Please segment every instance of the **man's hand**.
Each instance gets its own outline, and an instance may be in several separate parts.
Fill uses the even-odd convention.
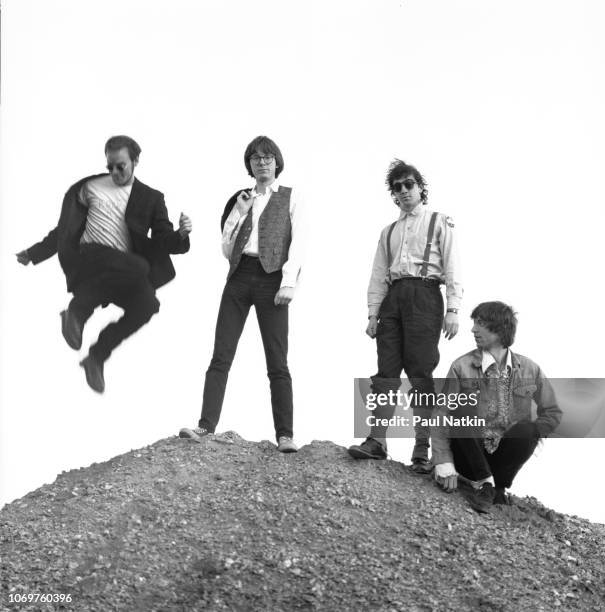
[[[376,315],[373,315],[369,317],[368,327],[367,325],[366,334],[372,339],[376,337],[376,333],[377,329],[378,319]]]
[[[27,265],[31,262],[31,259],[29,255],[27,250],[23,250],[23,251],[17,253],[16,255],[18,263],[19,263],[26,266]]]
[[[191,220],[188,216],[181,212],[179,220],[179,228],[178,230],[182,238],[185,238],[192,230],[192,224]]]
[[[456,313],[451,312],[447,312],[444,318],[442,328],[446,339],[451,340],[457,333],[459,328],[458,317]]]
[[[238,196],[236,202],[236,206],[241,216],[247,214],[253,203],[253,199],[250,194],[246,191],[242,191]]]
[[[457,474],[455,467],[452,463],[442,463],[436,465],[434,471],[434,476],[437,483],[443,487],[448,492],[454,491],[457,487]]]
[[[292,300],[294,296],[295,289],[292,287],[281,287],[276,294],[274,299],[274,303],[276,306],[289,304]]]

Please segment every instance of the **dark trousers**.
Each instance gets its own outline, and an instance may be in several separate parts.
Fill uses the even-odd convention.
[[[244,255],[234,273],[227,282],[222,295],[217,321],[213,356],[206,374],[201,415],[199,426],[214,432],[220,417],[228,375],[251,305],[255,308],[264,349],[270,386],[272,408],[276,437],[293,435],[293,405],[292,382],[287,363],[288,339],[288,305],[274,305],[274,298],[280,287],[282,276],[281,271],[268,274],[264,271],[258,259]]]
[[[153,315],[159,311],[159,302],[155,295],[155,291],[148,278],[149,264],[144,258],[138,255],[124,252],[102,245],[81,245],[81,263],[75,283],[69,309],[83,325],[90,317],[97,306],[110,303],[116,304],[124,310],[123,316],[117,321],[109,324],[100,332],[97,342],[90,347],[89,354],[102,363],[120,343],[150,320]]]
[[[538,439],[535,434],[535,426],[531,423],[521,422],[514,425],[506,431],[496,450],[490,454],[485,450],[483,439],[477,438],[450,438],[450,446],[454,459],[454,464],[457,472],[469,480],[478,481],[493,475],[495,486],[501,488],[510,488],[515,477],[520,469],[533,453],[538,443]]]
[[[380,308],[376,338],[378,358],[378,372],[372,379],[372,390],[376,393],[386,393],[390,390],[395,391],[400,385],[400,377],[403,370],[414,388],[420,393],[434,393],[435,388],[432,374],[439,361],[438,344],[442,327],[444,306],[438,282],[419,278],[404,278],[393,282]],[[429,427],[416,426],[415,431],[415,444],[412,459],[428,459]],[[395,406],[378,406],[374,413],[377,419],[392,418]],[[433,405],[413,406],[414,414],[426,418],[431,417]],[[381,426],[374,426],[369,434],[373,437],[386,438],[387,427]]]

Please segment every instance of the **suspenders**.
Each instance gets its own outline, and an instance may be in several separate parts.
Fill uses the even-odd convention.
[[[427,242],[424,253],[422,267],[421,266],[420,276],[425,279],[427,275],[428,262],[429,264],[430,251],[432,243],[437,214],[436,212],[433,212],[430,220],[428,232],[427,237]]]
[[[392,281],[391,276],[391,272],[390,270],[392,258],[391,249],[391,237],[395,226],[397,222],[397,220],[391,224],[388,231],[386,244],[387,252],[387,281],[390,285]]]
[[[435,225],[437,216],[437,212],[433,212],[430,219],[427,237],[427,241],[424,252],[422,265],[420,271],[420,277],[424,279],[427,277],[427,272]],[[391,284],[391,275],[390,268],[392,263],[391,242],[391,237],[397,221],[396,221],[391,224],[388,231],[386,243],[387,253],[387,261],[388,265],[387,272],[387,282]]]

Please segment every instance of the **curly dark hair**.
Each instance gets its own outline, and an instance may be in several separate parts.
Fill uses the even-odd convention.
[[[106,143],[104,151],[106,155],[110,151],[116,151],[122,148],[127,148],[131,162],[137,161],[142,149],[135,140],[128,136],[124,135],[117,135],[109,138]]]
[[[420,172],[414,166],[396,158],[390,163],[387,173],[385,182],[389,191],[393,192],[393,186],[395,182],[404,177],[412,175],[417,183],[421,191],[421,200],[423,204],[427,204],[428,198],[428,193],[427,182]]]
[[[491,332],[497,334],[504,348],[510,347],[514,342],[518,320],[512,307],[500,301],[492,301],[482,303],[475,307],[471,314],[471,318],[487,328]]]
[[[282,154],[279,148],[273,140],[265,136],[261,135],[253,139],[248,145],[245,151],[244,157],[245,165],[249,175],[254,178],[254,175],[251,169],[250,159],[255,153],[260,152],[266,154],[270,154],[275,157],[276,167],[275,177],[277,178],[284,168],[284,162]]]

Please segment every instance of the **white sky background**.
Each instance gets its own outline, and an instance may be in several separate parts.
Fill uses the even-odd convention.
[[[180,427],[198,423],[204,373],[210,360],[218,305],[228,267],[220,252],[219,218],[227,197],[249,183],[242,160],[246,144],[261,132],[275,139],[285,155],[283,183],[303,190],[312,225],[308,258],[290,316],[290,364],[294,382],[296,440],[329,439],[346,446],[353,442],[352,379],[376,373],[375,345],[366,335],[366,288],[379,231],[398,215],[384,186],[384,173],[394,155],[415,164],[428,177],[431,206],[455,218],[464,269],[465,297],[459,336],[440,345],[442,358],[436,376],[444,376],[452,359],[473,348],[469,313],[480,300],[501,299],[515,305],[521,319],[514,349],[538,362],[549,377],[605,376],[602,363],[603,171],[605,159],[603,3],[596,1],[381,0],[287,1],[94,1],[4,0],[2,18],[1,399],[1,503],[12,501],[66,470],[97,462],[177,433]],[[64,344],[58,314],[69,300],[57,258],[23,269],[13,254],[39,240],[56,224],[63,194],[76,179],[104,170],[103,142],[117,132],[130,134],[143,146],[137,177],[163,192],[173,221],[185,210],[194,220],[191,253],[173,258],[178,278],[160,291],[161,313],[117,350],[105,367],[107,391],[100,397],[87,388],[78,355]],[[548,440],[515,480],[513,493],[533,495],[555,509],[605,522],[605,506],[593,483],[605,459],[605,441],[601,440]],[[274,439],[263,351],[255,318],[252,312],[231,372],[219,431],[233,429],[249,440]],[[97,311],[85,330],[85,349],[118,308]],[[411,441],[395,440],[389,448],[395,459],[409,460]]]

